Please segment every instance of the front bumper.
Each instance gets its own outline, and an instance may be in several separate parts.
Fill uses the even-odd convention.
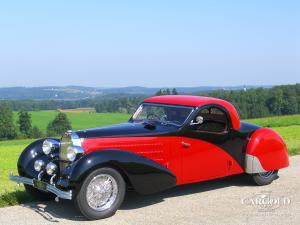
[[[56,195],[58,198],[71,200],[72,198],[72,192],[71,190],[67,191],[63,191],[59,189],[53,185],[47,183],[46,186],[46,191],[50,192]],[[35,187],[33,179],[32,179],[25,177],[10,175],[9,178],[10,180],[15,182],[19,184],[20,183],[26,184]]]

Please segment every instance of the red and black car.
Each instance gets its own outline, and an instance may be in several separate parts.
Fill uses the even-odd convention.
[[[51,138],[37,140],[24,149],[18,161],[18,168],[19,176],[10,176],[11,180],[24,184],[27,192],[40,199],[51,199],[58,198],[74,200],[82,214],[89,219],[99,219],[113,215],[122,203],[127,188],[131,188],[142,194],[149,194],[179,185],[213,179],[241,173],[249,174],[253,181],[258,185],[270,184],[277,176],[278,170],[289,165],[288,157],[285,143],[279,135],[272,130],[240,121],[237,111],[230,103],[220,99],[195,96],[159,96],[145,99],[127,123],[105,127],[72,132],[66,132],[60,140]]]

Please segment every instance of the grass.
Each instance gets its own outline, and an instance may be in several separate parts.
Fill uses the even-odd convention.
[[[23,149],[34,140],[15,140],[11,141],[4,141],[0,142],[0,207],[3,207],[28,202],[33,200],[30,196],[25,193],[22,184],[17,190],[16,184],[8,180],[8,175],[11,171],[17,173],[16,167],[18,158]],[[300,154],[300,115],[293,115],[291,116],[286,116],[255,119],[247,120],[248,122],[267,127],[271,127],[279,133],[287,143],[288,149],[290,155]],[[116,113],[110,114],[82,113],[67,113],[70,120],[73,126],[73,130],[83,129],[88,128],[107,125],[117,123],[128,121],[129,115]],[[39,112],[31,112],[32,116],[33,124],[37,126],[45,132],[48,122],[53,119],[57,113],[53,111],[43,111]]]
[[[281,127],[274,127],[273,129],[278,132],[285,141],[286,142],[289,154],[289,155],[293,155],[300,154],[300,126],[298,125],[291,125],[293,126]]]
[[[253,119],[245,120],[264,127],[285,127],[295,125],[300,125],[300,114],[298,114],[294,115],[278,116],[261,118],[255,119]]]
[[[82,112],[84,113],[66,113],[68,117],[71,122],[72,128],[73,130],[77,130],[91,128],[124,122],[129,120],[130,116],[131,115],[119,113],[88,113]],[[46,132],[47,124],[48,126],[49,122],[53,120],[58,113],[59,112],[53,111],[32,111],[34,112],[30,112],[32,120],[33,125],[38,127],[41,131]],[[14,120],[16,124],[16,122],[18,118],[17,112],[14,112]]]
[[[31,197],[24,192],[24,186],[20,186],[18,189],[15,183],[9,181],[8,178],[9,173],[12,172],[17,175],[17,169],[16,167],[18,158],[22,151],[29,143],[34,140],[15,140],[13,141],[4,141],[0,142],[0,207],[8,206],[26,202],[31,200]]]

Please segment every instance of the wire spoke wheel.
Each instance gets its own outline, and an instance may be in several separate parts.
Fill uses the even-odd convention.
[[[97,211],[103,211],[111,207],[112,205],[115,201],[117,197],[118,191],[118,186],[116,181],[111,175],[107,174],[101,174],[94,177],[87,186],[86,197],[88,205],[93,209]]]

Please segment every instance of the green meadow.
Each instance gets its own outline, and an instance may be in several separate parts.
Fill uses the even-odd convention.
[[[10,141],[1,141],[0,144],[0,207],[9,206],[34,200],[30,196],[25,193],[22,185],[17,188],[15,183],[8,181],[8,175],[11,171],[16,174],[17,172],[16,167],[18,158],[23,149],[34,140],[14,140]],[[291,155],[300,154],[300,115],[292,115],[290,116],[284,116],[264,118],[247,120],[248,122],[271,128],[275,130],[283,137],[287,144],[289,153]],[[130,115],[117,113],[66,113],[72,124],[73,130],[83,129],[108,125],[117,123],[126,122],[130,117]],[[41,111],[37,112],[31,112],[33,125],[37,126],[45,133],[47,125],[55,116],[58,113],[54,111]],[[15,121],[17,120],[17,113],[14,113]]]
[[[66,113],[68,117],[71,122],[72,128],[73,130],[77,130],[91,128],[108,125],[114,124],[122,122],[128,121],[131,115],[119,113]],[[35,112],[30,112],[33,126],[36,126],[45,133],[46,131],[47,126],[49,122],[53,120],[58,113],[59,112],[53,111],[33,111]],[[15,122],[17,121],[18,117],[18,113],[14,111],[14,118]]]

